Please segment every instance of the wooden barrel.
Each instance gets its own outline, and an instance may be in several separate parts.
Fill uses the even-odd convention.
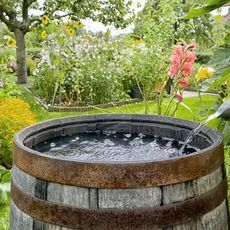
[[[137,162],[87,162],[62,159],[45,155],[33,150],[33,146],[54,137],[98,130],[109,130],[124,133],[141,133],[149,135],[155,135],[173,138],[177,140],[184,140],[196,123],[179,119],[158,116],[138,115],[110,114],[108,115],[80,116],[48,121],[26,128],[15,136],[14,145],[14,163],[11,196],[11,221],[10,226],[11,230],[64,230],[69,229],[92,230],[122,230],[126,229],[139,230],[149,229],[186,230],[225,230],[229,229],[227,198],[227,186],[224,168],[224,155],[221,135],[207,126],[194,139],[192,145],[203,149],[188,155],[165,160]]]

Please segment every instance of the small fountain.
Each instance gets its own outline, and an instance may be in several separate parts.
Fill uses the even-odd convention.
[[[16,135],[14,141],[14,162],[11,195],[11,217],[10,230],[17,230],[24,229],[28,230],[51,229],[113,230],[130,229],[135,230],[172,228],[173,229],[203,229],[207,230],[218,229],[229,229],[227,201],[227,185],[224,167],[224,155],[221,135],[214,130],[205,126],[184,149],[181,156],[177,154],[187,136],[198,123],[168,117],[136,114],[107,114],[105,115],[98,115],[70,117],[48,121],[34,125],[23,130]]]

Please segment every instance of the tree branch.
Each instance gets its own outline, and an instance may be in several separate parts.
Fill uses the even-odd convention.
[[[23,0],[22,6],[22,10],[23,26],[24,26],[26,31],[30,30],[29,29],[29,20],[28,11],[30,6],[35,2],[37,1],[35,0]]]
[[[22,14],[23,22],[25,23],[28,19],[28,11],[29,5],[27,0],[23,0],[22,7]]]

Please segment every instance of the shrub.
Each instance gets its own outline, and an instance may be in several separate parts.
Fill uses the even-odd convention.
[[[22,93],[21,92],[18,88],[17,86],[12,80],[8,79],[7,80],[2,82],[0,79],[0,100],[5,99],[3,98],[16,97],[18,96]],[[8,77],[10,76],[8,75],[7,75]]]
[[[26,102],[21,99],[13,98],[5,98],[7,99],[0,100],[0,157],[2,161],[3,164],[9,167],[11,166],[12,162],[12,157],[13,137],[16,132],[23,128],[32,124],[35,123],[35,117],[33,113],[31,111],[29,106]]]
[[[43,98],[48,103],[55,104],[53,103],[66,104],[96,104],[105,103],[122,99],[129,98],[123,86],[124,75],[122,74],[120,52],[121,48],[119,43],[109,39],[107,35],[80,34],[78,36],[72,37],[67,36],[64,28],[61,34],[56,34],[56,33],[48,35],[46,40],[42,43],[43,45],[41,52],[41,59],[34,72],[35,79],[33,88],[39,96]]]

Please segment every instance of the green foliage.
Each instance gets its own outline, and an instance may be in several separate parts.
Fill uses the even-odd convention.
[[[194,1],[185,1],[175,0],[171,1],[165,0],[161,1],[157,0],[155,1],[148,1],[143,11],[139,14],[137,19],[135,23],[134,36],[141,38],[144,36],[145,32],[142,28],[146,25],[146,18],[150,22],[157,27],[157,25],[163,23],[167,24],[165,28],[160,25],[159,30],[160,34],[167,35],[165,36],[171,35],[171,39],[172,43],[175,43],[181,39],[181,38],[187,41],[191,40],[195,40],[199,47],[206,47],[210,46],[211,42],[211,31],[212,27],[210,19],[210,15],[205,15],[201,17],[193,19],[182,20],[182,16],[187,12],[188,12]],[[153,29],[152,34],[158,37],[159,35],[157,31]],[[198,2],[202,3],[202,1],[200,0]],[[161,39],[164,40],[164,37]]]
[[[5,79],[5,81],[3,81],[3,88],[0,88],[0,100],[6,98],[12,97],[16,97],[20,95],[21,93],[21,92],[17,87],[15,83],[11,80],[9,79]]]
[[[127,60],[131,62],[130,66],[131,71],[130,72],[131,76],[142,91],[142,95],[145,101],[155,98],[159,96],[158,92],[156,90],[156,85],[161,83],[162,85],[168,78],[168,70],[169,58],[172,46],[175,40],[173,24],[177,22],[176,16],[176,12],[174,10],[175,1],[164,0],[158,2],[153,6],[149,1],[141,14],[140,13],[136,21],[136,27],[134,31],[133,37],[141,39],[142,43],[137,44],[136,46],[128,56]],[[148,105],[146,102],[146,113],[148,112]]]
[[[183,18],[186,19],[202,16],[200,15],[202,15],[210,12],[214,10],[219,8],[227,3],[229,3],[230,1],[228,0],[207,0],[205,4],[200,7],[196,8],[195,7],[191,8],[187,15]]]
[[[209,65],[213,67],[216,71],[216,73],[214,77],[206,80],[202,83],[202,90],[214,90],[212,89],[218,90],[222,97],[225,98],[229,98],[230,96],[229,81],[230,83],[230,48],[218,48],[214,53],[212,58],[208,64]]]
[[[210,60],[212,58],[213,54],[202,53],[198,53],[197,56],[197,62],[201,64],[207,64]]]
[[[212,39],[215,44],[216,49],[217,48],[222,47],[222,48],[226,47],[230,47],[230,25],[229,21],[225,19],[222,15],[216,15],[214,16],[213,17],[213,35]]]
[[[9,204],[7,205],[0,206],[0,230],[9,230],[10,226],[9,228],[10,222],[10,208]]]
[[[119,54],[121,50],[119,46],[118,42],[110,40],[107,35],[98,34],[98,35],[80,33],[76,36],[68,36],[68,32],[69,28],[63,25],[62,32],[49,34],[47,38],[43,43],[43,48],[41,52],[41,59],[35,71],[34,70],[35,75],[34,90],[48,103],[54,104],[55,103],[68,105],[71,104],[98,104],[123,99],[128,97],[124,90],[123,83],[124,79],[123,75],[123,71],[121,67],[121,58]]]
[[[142,12],[140,12],[135,22],[135,27],[133,36],[145,40],[149,44],[153,44],[157,40],[158,44],[161,42],[163,48],[165,45],[170,46],[174,41],[174,34],[173,36],[174,30],[173,25],[177,22],[176,13],[174,10],[174,6],[176,5],[177,0],[170,1],[168,0],[164,0],[162,1],[156,1],[155,4],[152,4],[151,1],[147,2],[145,7]],[[169,41],[169,36],[171,38]]]

